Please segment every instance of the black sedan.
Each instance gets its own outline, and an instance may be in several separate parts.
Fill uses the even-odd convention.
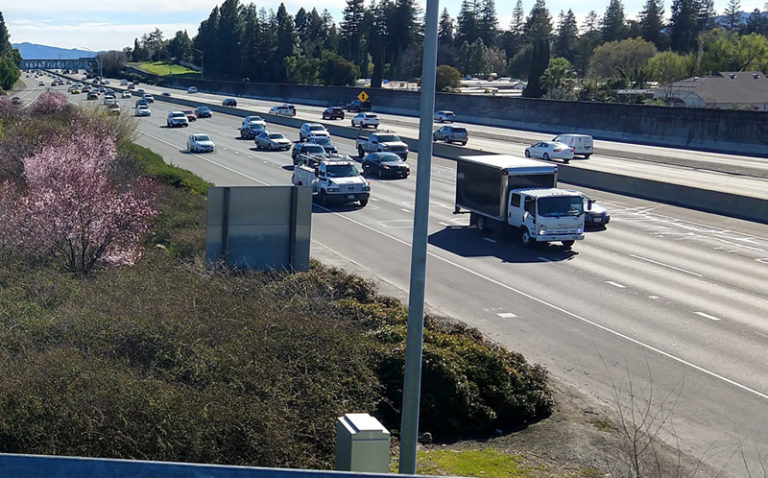
[[[226,98],[222,101],[222,105],[225,106],[237,107],[237,101],[233,98]]]
[[[388,177],[396,177],[407,178],[410,173],[410,169],[407,163],[403,160],[397,154],[388,152],[374,152],[365,156],[362,162],[363,174],[369,174],[374,173],[381,178]]]

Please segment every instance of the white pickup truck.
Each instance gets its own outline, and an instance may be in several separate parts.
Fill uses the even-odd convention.
[[[328,160],[322,161],[314,168],[303,165],[295,166],[292,178],[292,184],[299,186],[311,186],[314,194],[320,204],[324,206],[332,202],[341,203],[359,201],[362,208],[367,205],[370,195],[370,186],[367,180],[361,176],[356,166],[352,161],[344,160]]]
[[[391,152],[396,154],[404,160],[406,159],[409,151],[408,145],[399,138],[396,134],[388,132],[379,132],[366,135],[361,135],[357,137],[356,144],[358,154],[361,159],[368,153],[375,152]]]

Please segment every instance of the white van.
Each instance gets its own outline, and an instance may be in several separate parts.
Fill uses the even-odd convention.
[[[552,141],[564,143],[574,148],[574,155],[582,155],[587,160],[593,152],[593,139],[591,135],[577,134],[558,134]]]

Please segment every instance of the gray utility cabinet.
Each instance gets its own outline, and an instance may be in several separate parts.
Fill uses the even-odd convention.
[[[390,433],[378,420],[366,413],[350,413],[338,418],[336,424],[336,470],[381,473],[387,473],[389,469],[390,453]]]

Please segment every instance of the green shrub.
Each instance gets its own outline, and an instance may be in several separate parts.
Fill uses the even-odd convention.
[[[201,195],[207,195],[207,188],[212,185],[188,171],[166,163],[161,156],[146,148],[133,144],[127,148],[127,152],[140,163],[142,175],[153,178],[157,178],[168,184],[185,189],[190,192]]]

